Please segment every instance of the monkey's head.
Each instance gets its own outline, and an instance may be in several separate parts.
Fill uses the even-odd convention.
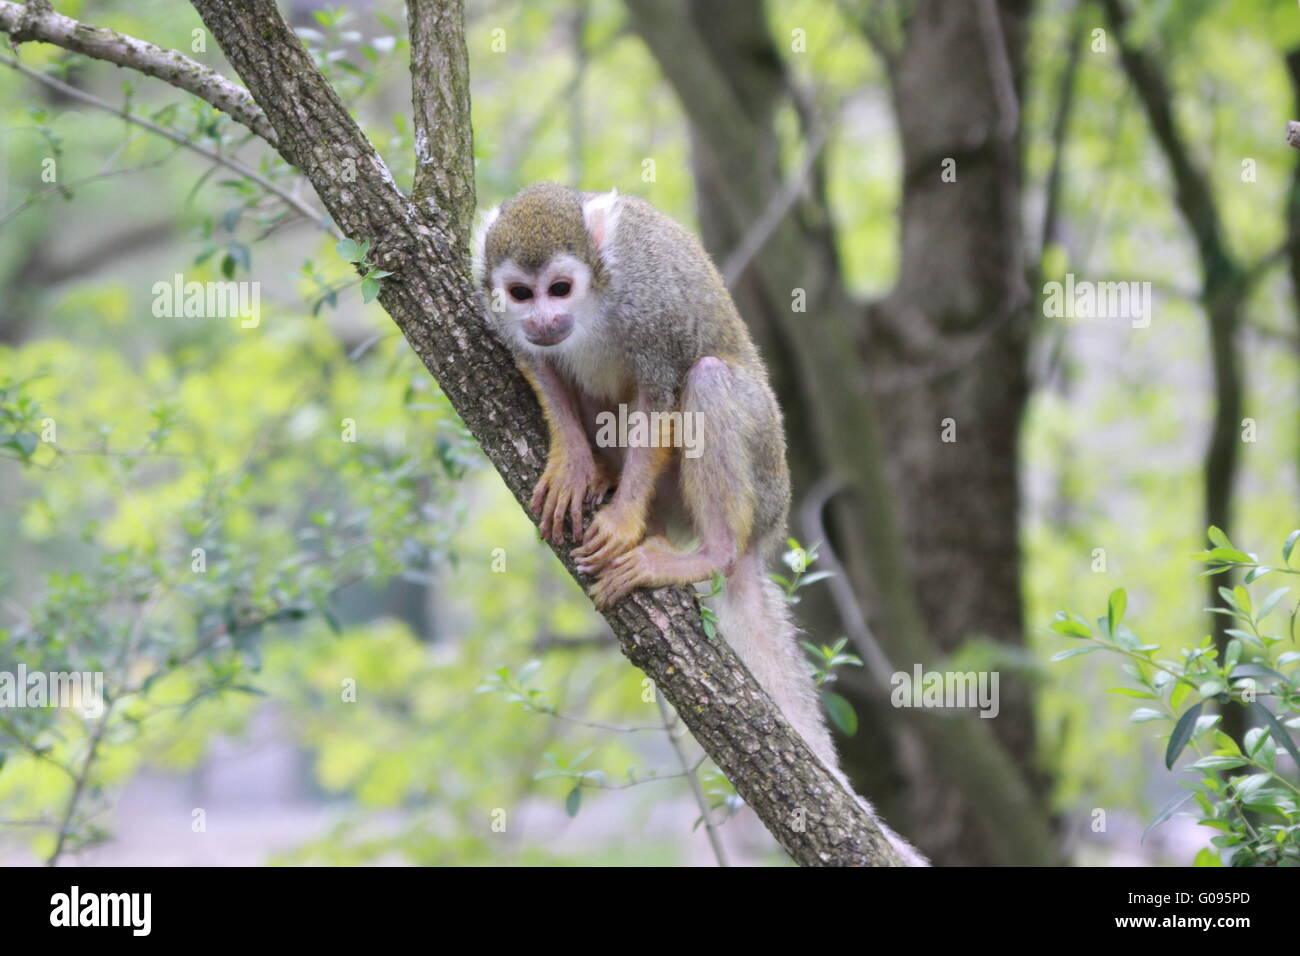
[[[579,339],[600,316],[599,298],[607,279],[607,253],[619,206],[618,192],[586,196],[556,184],[542,183],[529,186],[484,216],[475,245],[476,271],[486,296],[488,313],[506,338],[529,350],[544,351]]]

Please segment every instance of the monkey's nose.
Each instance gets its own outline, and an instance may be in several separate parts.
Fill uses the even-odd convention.
[[[545,318],[539,318],[533,317],[523,320],[522,325],[525,336],[531,344],[541,346],[550,346],[555,345],[567,338],[572,330],[574,323],[572,315],[568,314],[561,314]]]

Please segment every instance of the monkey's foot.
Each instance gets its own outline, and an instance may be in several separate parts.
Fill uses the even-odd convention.
[[[589,592],[598,610],[604,610],[637,588],[670,585],[686,585],[710,579],[716,570],[725,574],[728,569],[713,553],[704,549],[688,552],[677,551],[664,537],[655,536],[613,560],[599,575],[599,579]]]
[[[581,460],[553,456],[533,492],[531,507],[535,514],[541,513],[540,530],[542,537],[558,545],[563,543],[565,516],[569,517],[573,541],[578,544],[584,540],[582,517],[583,506],[587,504],[598,505],[615,483],[613,473],[589,456]]]
[[[638,514],[629,514],[626,509],[619,507],[617,496],[611,503],[596,513],[584,537],[582,546],[572,553],[579,571],[585,573],[599,573],[614,560],[632,550],[645,535],[645,518]]]

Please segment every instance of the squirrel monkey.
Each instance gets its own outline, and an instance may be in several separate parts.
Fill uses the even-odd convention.
[[[560,545],[567,521],[578,569],[597,578],[590,595],[602,610],[638,587],[694,584],[722,574],[726,584],[715,605],[721,632],[822,763],[846,785],[783,594],[767,574],[767,559],[784,539],[790,491],[782,417],[759,354],[719,274],[694,236],[641,199],[611,193],[580,193],[552,183],[531,185],[485,215],[475,242],[475,264],[489,318],[536,392],[549,428],[549,460],[531,498],[544,537]],[[609,440],[614,420],[641,424],[625,442]],[[923,862],[912,848],[885,827],[888,836],[909,863]],[[583,504],[600,505],[612,488],[613,496],[583,528]]]

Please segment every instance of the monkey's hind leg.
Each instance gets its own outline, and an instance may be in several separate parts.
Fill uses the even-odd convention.
[[[697,436],[700,444],[676,450],[680,456],[680,486],[699,544],[691,551],[678,550],[663,536],[654,535],[613,560],[601,573],[591,592],[597,607],[604,609],[638,587],[690,584],[708,580],[716,571],[729,578],[749,538],[754,516],[754,486],[745,422],[733,416],[734,403],[740,399],[736,371],[721,359],[710,356],[699,359],[688,373],[682,394],[683,432]]]

